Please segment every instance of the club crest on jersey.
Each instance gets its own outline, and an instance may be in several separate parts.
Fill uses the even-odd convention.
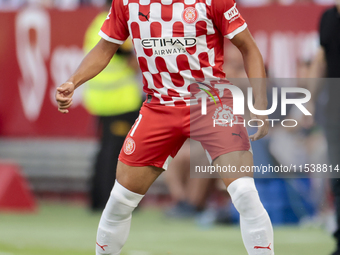
[[[186,23],[191,24],[196,22],[199,16],[198,12],[195,8],[191,7],[188,7],[183,11],[182,16],[183,19]]]
[[[238,123],[238,117],[233,114],[233,112],[232,108],[226,105],[223,105],[223,107],[218,107],[212,117],[212,119],[217,120],[216,125],[227,127],[227,126],[231,126],[235,123]],[[225,121],[222,121],[223,120]]]
[[[235,2],[234,6],[224,13],[225,18],[230,22],[231,22],[237,18],[237,16],[238,18],[240,14],[237,8],[236,9],[236,4]]]
[[[124,147],[124,152],[126,155],[130,155],[135,151],[136,145],[134,140],[130,137],[128,137],[125,142]]]

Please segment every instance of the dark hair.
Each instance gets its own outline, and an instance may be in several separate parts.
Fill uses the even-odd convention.
[[[111,6],[112,2],[112,0],[106,0],[106,4],[107,6]]]

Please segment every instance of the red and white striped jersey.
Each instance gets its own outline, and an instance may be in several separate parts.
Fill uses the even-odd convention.
[[[190,105],[190,96],[189,85],[199,80],[218,80],[225,77],[223,70],[223,49],[224,37],[231,39],[237,34],[246,29],[247,25],[237,9],[235,0],[113,0],[110,11],[99,33],[101,37],[113,43],[122,44],[130,34],[132,39],[139,64],[143,75],[144,91],[158,99],[160,104],[175,106],[180,105]]]

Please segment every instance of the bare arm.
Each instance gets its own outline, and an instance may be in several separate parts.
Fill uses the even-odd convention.
[[[68,81],[73,82],[76,88],[85,82],[91,79],[101,72],[108,64],[120,45],[109,42],[103,39],[101,39],[98,43],[85,57],[74,74],[70,77]]]
[[[248,29],[247,29],[242,32],[236,35],[231,41],[240,51],[242,55],[246,72],[251,84],[252,85],[255,103],[254,104],[255,109],[260,110],[267,110],[267,104],[266,81],[265,79],[266,77],[263,60],[260,52],[253,38]],[[254,115],[252,113],[252,118],[260,119],[264,122],[263,126],[258,128],[258,130],[255,134],[250,136],[250,139],[254,141],[260,139],[265,136],[268,132],[269,126],[269,122],[265,120],[269,117],[266,116]]]
[[[81,85],[85,82],[91,79],[101,72],[108,64],[120,45],[109,42],[103,39],[101,39],[98,43],[85,57],[73,75],[63,84],[57,88],[56,96],[56,100],[58,104],[58,110],[63,113],[68,113],[68,109],[72,104],[72,97],[75,89]]]

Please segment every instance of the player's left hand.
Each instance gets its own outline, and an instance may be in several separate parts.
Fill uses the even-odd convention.
[[[58,111],[60,111],[62,113],[67,113],[69,112],[68,109],[72,104],[72,97],[74,93],[75,87],[75,85],[71,82],[66,82],[57,88],[56,95],[56,99],[58,106]]]
[[[255,141],[260,139],[267,135],[269,130],[269,122],[265,120],[269,119],[268,118],[268,116],[258,115],[254,115],[256,114],[251,113],[251,117],[254,121],[254,119],[258,120],[257,122],[258,128],[257,132],[254,134],[249,136],[249,137],[251,141]]]

